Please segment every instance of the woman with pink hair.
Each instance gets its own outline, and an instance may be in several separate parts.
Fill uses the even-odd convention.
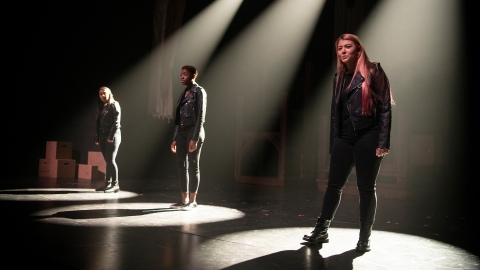
[[[355,167],[360,198],[360,236],[355,250],[362,252],[370,251],[370,237],[377,207],[376,188],[376,181],[382,159],[390,151],[391,109],[394,102],[391,95],[391,91],[388,78],[379,63],[370,61],[359,38],[352,34],[343,34],[335,41],[335,48],[337,60],[337,72],[334,77],[331,113],[330,148],[330,163],[329,176],[321,213],[317,220],[314,230],[308,235],[303,236],[303,240],[312,243],[329,243],[327,232],[340,203],[342,191],[354,166]]]

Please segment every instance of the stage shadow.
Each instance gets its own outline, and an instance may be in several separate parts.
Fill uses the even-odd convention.
[[[52,215],[34,216],[31,218],[35,220],[40,220],[50,218],[63,218],[76,220],[87,219],[98,219],[102,218],[123,217],[138,216],[150,214],[163,212],[182,211],[181,209],[161,208],[157,208],[155,209],[105,209],[85,210],[65,211],[56,213]]]
[[[353,260],[358,257],[363,255],[363,253],[357,252],[353,249],[340,254],[324,258],[320,253],[322,246],[321,244],[317,245],[306,245],[297,250],[281,251],[257,258],[224,268],[223,269],[233,270],[250,269],[248,270],[259,269],[315,269],[319,270],[326,269],[335,269],[348,270],[353,269]]]

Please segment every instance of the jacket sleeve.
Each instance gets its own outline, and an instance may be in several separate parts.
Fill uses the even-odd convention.
[[[180,109],[179,107],[183,97],[185,93],[185,91],[182,91],[178,100],[176,104],[177,104],[174,111],[175,116],[174,117],[175,128],[174,129],[173,140],[171,141],[176,141],[176,138],[178,133],[179,125],[181,124],[179,110]]]
[[[178,125],[175,125],[173,139],[172,141],[176,141],[176,139],[178,132]]]
[[[333,82],[332,100],[331,107],[330,127],[330,142],[329,153],[331,153],[331,151],[333,144],[333,140],[335,133],[335,94],[336,82],[336,78],[337,74],[336,73]]]
[[[98,143],[99,141],[100,124],[99,114],[97,114],[96,121],[96,125],[94,139],[94,143]]]
[[[120,127],[121,114],[121,110],[120,106],[118,102],[115,102],[111,107],[110,109],[113,110],[110,112],[114,115],[112,115],[113,121],[109,135],[108,139],[111,140],[113,140],[116,132],[121,126]]]
[[[195,124],[193,134],[193,139],[194,141],[198,141],[200,133],[203,127],[205,120],[207,101],[207,95],[205,91],[202,87],[198,87],[196,93],[196,102],[195,111],[196,109],[195,115],[196,119],[195,120]]]
[[[372,82],[373,90],[377,94],[375,105],[376,111],[376,115],[379,127],[379,140],[376,148],[383,148],[390,149],[391,120],[392,122],[392,99],[391,90],[388,78],[384,71],[380,65],[380,63],[375,63],[373,70]]]

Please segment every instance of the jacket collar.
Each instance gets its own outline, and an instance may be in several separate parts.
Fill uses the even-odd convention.
[[[349,87],[346,91],[349,92],[356,88],[361,87],[361,85],[364,81],[365,80],[363,76],[359,73],[357,73],[354,78],[353,78],[351,83]]]
[[[195,82],[195,84],[194,82],[190,91],[191,92],[197,92],[198,90],[199,85]]]
[[[349,87],[346,91],[349,92],[359,87],[361,87],[361,85],[364,81],[365,80],[363,76],[359,73],[358,72],[352,80],[352,82]],[[342,90],[345,77],[345,73],[341,73],[339,78],[338,83],[335,90],[336,91],[335,96],[336,94],[335,101],[338,104],[340,100]]]
[[[183,103],[187,101],[192,99],[193,97],[193,93],[196,93],[198,90],[199,85],[197,83],[193,83],[192,87],[191,87],[190,91],[186,97],[185,96],[185,100],[183,97],[185,95],[186,89],[183,91],[178,102],[177,101],[177,105],[182,103],[182,99],[183,101]]]
[[[111,105],[112,107],[112,104],[108,104],[103,106],[105,107],[103,108],[101,113],[100,116],[102,117],[107,114],[110,108]]]

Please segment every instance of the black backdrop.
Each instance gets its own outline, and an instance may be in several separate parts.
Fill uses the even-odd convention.
[[[7,68],[10,75],[6,78],[9,82],[6,117],[8,125],[7,140],[7,153],[9,162],[8,171],[14,178],[34,176],[38,174],[38,159],[45,157],[45,141],[71,141],[74,145],[74,157],[78,162],[86,163],[87,151],[100,151],[93,143],[94,126],[98,88],[104,85],[109,86],[152,50],[152,26],[153,0],[140,1],[31,1],[31,3],[13,2],[8,11],[12,18],[8,26],[8,57],[11,63]],[[125,116],[128,123],[129,117],[141,121],[148,120],[146,110],[146,90],[142,84],[132,91],[137,91],[137,100],[124,102],[127,107],[129,102],[142,105],[133,115]],[[117,97],[123,106],[124,101]]]

